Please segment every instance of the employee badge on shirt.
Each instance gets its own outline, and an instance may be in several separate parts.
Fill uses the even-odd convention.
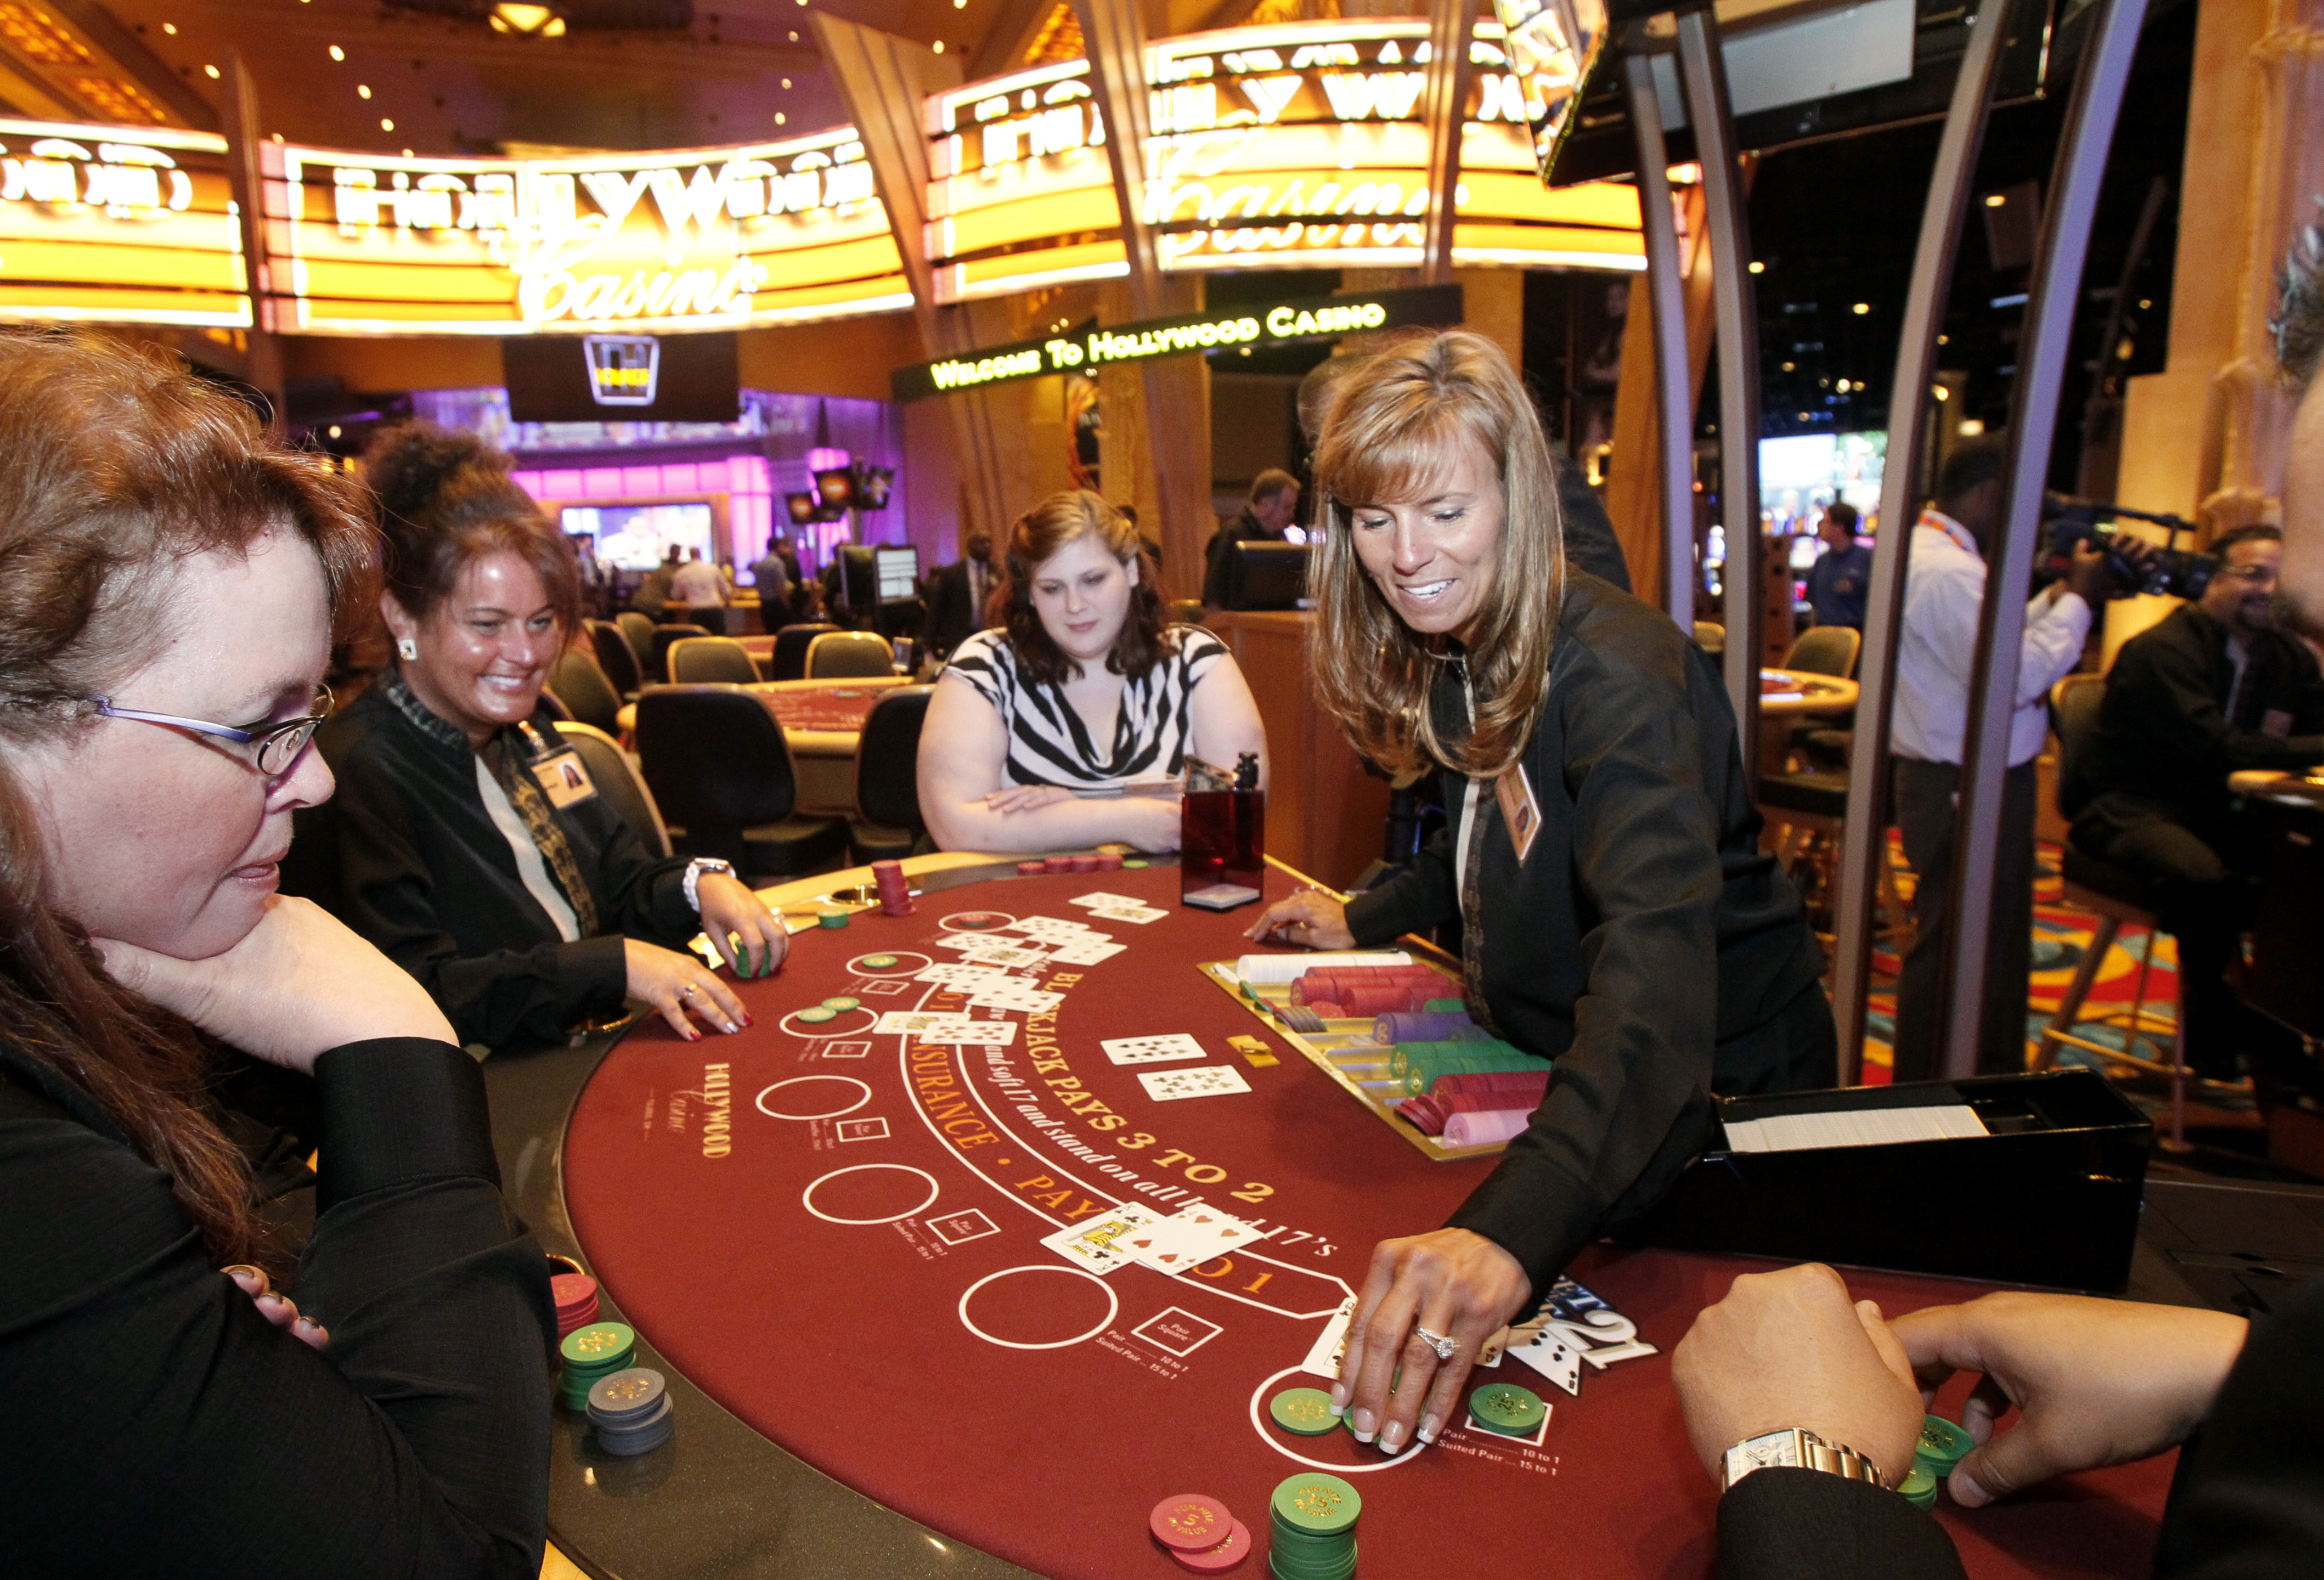
[[[595,796],[595,786],[576,753],[567,747],[530,763],[530,769],[553,807],[560,810]]]
[[[1522,763],[1516,763],[1497,778],[1495,785],[1496,799],[1520,865],[1524,864],[1539,830],[1540,816],[1538,805]]]

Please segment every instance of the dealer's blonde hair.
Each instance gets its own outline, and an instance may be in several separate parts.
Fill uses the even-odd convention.
[[[1400,778],[1423,772],[1434,759],[1478,776],[1499,773],[1517,759],[1532,730],[1545,691],[1564,587],[1563,534],[1553,461],[1535,406],[1500,349],[1480,336],[1455,329],[1392,346],[1341,383],[1314,460],[1324,537],[1311,567],[1311,588],[1320,610],[1310,637],[1310,662],[1326,706],[1340,718],[1359,751]],[[1352,515],[1358,506],[1425,502],[1443,485],[1463,446],[1477,446],[1489,460],[1504,494],[1504,517],[1493,579],[1465,654],[1476,704],[1472,729],[1458,747],[1439,740],[1429,716],[1428,695],[1443,656],[1443,639],[1417,634],[1397,615],[1364,569],[1354,546]]]

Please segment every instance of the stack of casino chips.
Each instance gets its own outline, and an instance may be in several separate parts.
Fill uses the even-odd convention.
[[[1343,1479],[1319,1471],[1292,1476],[1277,1486],[1271,1498],[1269,1568],[1277,1580],[1350,1580],[1357,1566],[1356,1525],[1361,1511],[1361,1500],[1354,1486]]]
[[[1546,1067],[1533,1071],[1497,1071],[1439,1074],[1423,1095],[1409,1097],[1398,1104],[1397,1113],[1425,1134],[1442,1135],[1449,1120],[1457,1113],[1518,1112],[1528,1115],[1539,1106],[1545,1094],[1549,1073]]]
[[[1923,1511],[1933,1507],[1939,1487],[1944,1484],[1954,1468],[1975,1446],[1973,1437],[1963,1428],[1950,1420],[1932,1414],[1924,1416],[1923,1428],[1915,1446],[1914,1466],[1897,1490]]]
[[[1495,1434],[1529,1438],[1549,1415],[1547,1404],[1536,1394],[1523,1386],[1495,1381],[1478,1388],[1470,1399],[1470,1415],[1475,1425]]]
[[[596,1280],[586,1274],[572,1272],[551,1276],[559,1341],[577,1329],[594,1323],[599,1312],[598,1288]]]
[[[1157,1504],[1149,1516],[1149,1529],[1157,1540],[1183,1567],[1206,1573],[1224,1571],[1239,1565],[1251,1549],[1252,1538],[1247,1527],[1219,1501],[1205,1494],[1191,1493],[1168,1496]]]
[[[896,861],[881,861],[871,864],[871,869],[878,888],[881,913],[890,916],[910,915],[914,910],[906,876],[900,863]]]
[[[1511,1073],[1537,1074],[1543,1070],[1543,1061],[1504,1041],[1491,1039],[1431,1043],[1398,1043],[1390,1057],[1389,1073],[1402,1081],[1406,1095],[1416,1096],[1433,1093],[1439,1079],[1455,1074]]]
[[[1443,974],[1422,964],[1402,966],[1314,967],[1290,983],[1289,1000],[1326,1019],[1376,1017],[1388,1014],[1462,1009],[1462,1000],[1445,997],[1449,983]]]
[[[559,1353],[563,1364],[558,1397],[569,1408],[579,1411],[586,1407],[590,1389],[596,1381],[628,1366],[635,1349],[635,1332],[624,1323],[610,1322],[582,1326],[560,1339]]]
[[[1143,861],[1128,862],[1120,853],[1102,852],[1085,855],[1051,857],[1021,861],[1016,864],[1019,875],[1080,873],[1121,870],[1127,864],[1141,868],[1148,864]]]
[[[641,1455],[668,1441],[674,1429],[673,1407],[662,1374],[650,1368],[623,1369],[598,1378],[588,1389],[585,1403],[600,1447],[608,1454],[622,1456]]]

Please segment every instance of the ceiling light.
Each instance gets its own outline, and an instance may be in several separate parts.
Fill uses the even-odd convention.
[[[380,124],[383,131],[394,131],[394,123],[392,118],[383,117]]]
[[[1950,393],[1948,386],[1941,384],[1933,384],[1932,388],[1932,396],[1940,402],[1949,401]]]
[[[1748,264],[1748,272],[1754,275],[1765,273],[1765,263],[1755,260]]]
[[[555,38],[564,36],[567,21],[549,5],[522,3],[519,0],[501,0],[491,11],[488,21],[493,31],[517,36]]]
[[[935,53],[941,55],[944,51],[945,46],[943,41],[937,40],[932,46]]]
[[[221,76],[219,68],[213,64],[205,64],[204,70],[207,76],[213,79],[218,79]]]
[[[346,58],[344,50],[336,43],[328,47],[329,57],[335,61],[344,61]]]
[[[163,26],[163,32],[167,34],[174,37],[177,33],[178,30],[175,24],[165,23]]]
[[[359,85],[357,89],[358,95],[361,98],[367,100],[373,97],[371,88],[366,85]]]
[[[1997,208],[2006,206],[2006,195],[1999,193],[1994,193],[1986,197],[1984,200],[1985,206],[1990,208]]]
[[[1858,316],[1868,316],[1870,310],[1870,304],[1864,302],[1858,302],[1853,305],[1852,310],[1853,313]]]
[[[787,89],[792,88],[792,79],[787,77],[780,79],[780,85],[782,88]]]
[[[773,117],[775,125],[781,125],[787,124],[787,115],[781,112],[776,112]]]
[[[1795,363],[1786,361],[1781,365],[1781,370],[1786,373],[1795,371]]]
[[[1965,419],[1958,424],[1957,432],[1963,437],[1979,437],[1985,432],[1985,426],[1981,420],[1972,419]]]

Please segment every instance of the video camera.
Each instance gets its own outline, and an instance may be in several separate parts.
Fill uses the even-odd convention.
[[[2174,515],[2145,513],[2116,504],[2044,493],[2043,503],[2049,532],[2047,551],[2040,568],[2046,576],[2063,576],[2070,568],[2074,548],[2085,543],[2103,554],[2117,596],[2132,594],[2166,595],[2190,601],[2200,600],[2219,566],[2217,558],[2175,548],[2177,534],[2197,531],[2195,524]],[[2117,546],[2118,519],[2135,519],[2165,527],[2171,535],[2167,546],[2153,547],[2143,565],[2134,563]]]

